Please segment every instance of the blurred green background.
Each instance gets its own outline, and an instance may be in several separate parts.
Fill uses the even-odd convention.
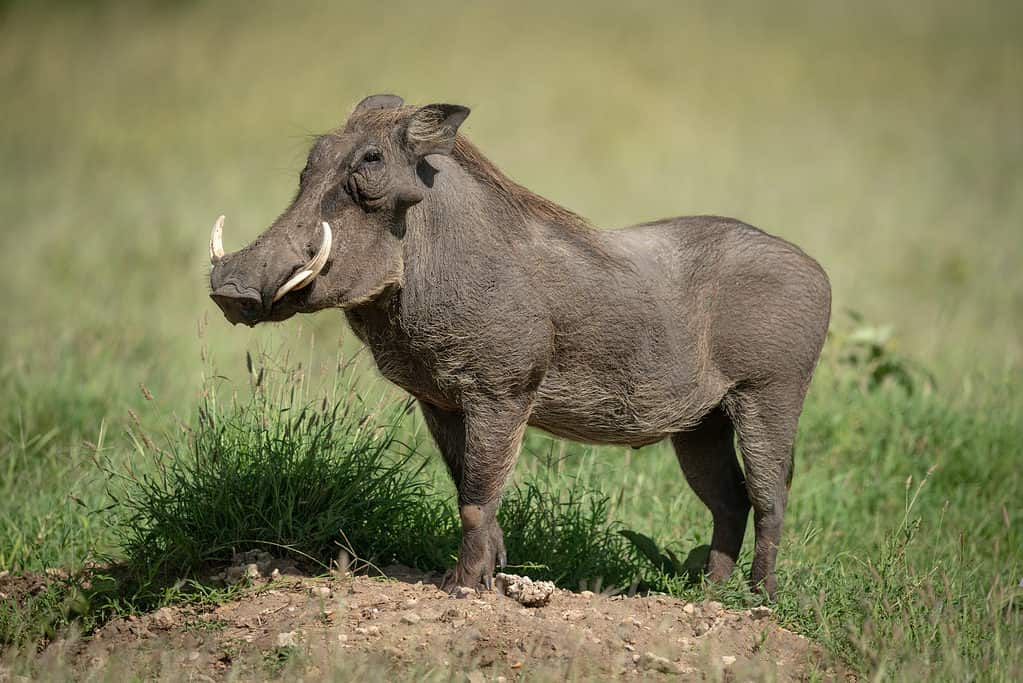
[[[900,3],[551,2],[488,3],[8,3],[0,18],[0,216],[0,280],[8,297],[2,358],[44,378],[56,363],[74,363],[93,383],[97,363],[114,386],[145,380],[159,394],[187,397],[197,381],[196,321],[210,315],[210,343],[225,369],[239,369],[239,352],[254,340],[291,331],[230,329],[206,296],[208,229],[217,215],[227,213],[226,248],[239,248],[264,229],[292,198],[311,135],[338,126],[361,96],[395,91],[411,102],[452,101],[473,107],[465,131],[510,177],[608,227],[692,212],[735,216],[798,243],[823,263],[833,281],[836,318],[852,307],[871,320],[894,323],[901,346],[948,377],[978,368],[999,372],[1020,366],[1023,341],[1023,10],[1017,5],[935,1]],[[341,316],[327,312],[301,322],[332,342],[342,333]]]
[[[237,387],[247,389],[246,349],[288,348],[309,367],[334,361],[339,345],[355,350],[339,313],[329,311],[254,330],[228,326],[207,296],[209,228],[220,213],[226,214],[225,248],[235,250],[259,234],[292,198],[311,136],[339,125],[366,94],[394,91],[411,103],[455,102],[474,110],[462,130],[513,179],[607,227],[696,212],[734,216],[797,243],[822,263],[833,281],[835,328],[848,327],[847,309],[895,330],[885,349],[930,369],[937,378],[936,400],[834,396],[828,358],[807,405],[788,542],[804,543],[781,568],[820,566],[847,551],[868,555],[903,515],[903,480],[940,461],[945,470],[924,515],[940,528],[918,561],[962,558],[966,542],[981,564],[968,578],[981,591],[1018,580],[1022,482],[1018,465],[1023,321],[1023,3],[936,0],[899,2],[569,2],[464,3],[440,0],[414,3],[272,2],[0,2],[0,285],[7,298],[0,343],[0,568],[74,564],[106,541],[103,488],[84,440],[128,462],[134,455],[122,436],[131,408],[148,428],[167,429],[191,417],[209,365]],[[620,449],[607,449],[609,481],[636,494],[616,500],[615,514],[661,539],[697,541],[710,530],[707,514],[688,493],[666,448],[626,469]],[[995,628],[982,618],[964,617],[976,636]],[[145,402],[140,382],[157,398]]]

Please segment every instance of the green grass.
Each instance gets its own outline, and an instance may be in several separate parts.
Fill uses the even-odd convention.
[[[206,297],[206,240],[212,219],[227,212],[227,248],[248,242],[286,206],[311,134],[333,127],[368,92],[396,91],[411,101],[456,101],[473,107],[466,133],[513,178],[606,226],[700,211],[737,216],[798,243],[822,262],[834,282],[836,327],[801,421],[796,474],[780,563],[779,617],[871,677],[1006,680],[1021,679],[1020,582],[1023,576],[1023,477],[1021,473],[1023,322],[1023,126],[1023,12],[1013,3],[743,3],[586,4],[517,3],[514,9],[441,2],[390,7],[259,3],[0,3],[0,284],[8,298],[0,344],[0,570],[75,569],[101,557],[135,558],[138,569],[198,567],[254,533],[324,558],[349,510],[343,463],[363,452],[377,491],[420,502],[417,534],[434,534],[437,543],[416,545],[383,508],[394,534],[365,554],[441,567],[453,553],[452,491],[417,415],[405,416],[395,431],[355,437],[343,419],[325,449],[311,449],[313,433],[291,431],[269,446],[250,420],[277,401],[251,406],[246,350],[285,347],[313,398],[356,395],[384,408],[401,399],[364,369],[338,395],[329,392],[337,352],[355,353],[338,315],[328,313],[253,332],[227,326]],[[710,517],[688,490],[666,445],[634,451],[577,446],[530,431],[502,516],[512,558],[569,585],[628,576],[686,597],[714,595],[736,605],[752,601],[738,577],[725,588],[694,585],[643,560],[617,531],[641,532],[682,559],[709,540]],[[68,622],[143,607],[111,580],[87,595],[61,583],[23,606],[0,605],[0,632],[5,640],[34,640]],[[162,527],[126,499],[110,500],[111,470],[191,495],[192,514],[222,512],[220,533],[169,510]],[[221,477],[274,511],[273,519],[247,528],[222,498],[203,509],[214,477]],[[331,482],[313,508],[296,493],[315,477]],[[895,329],[891,337],[844,317],[850,307]],[[161,592],[160,600],[221,599],[186,586]],[[174,459],[163,471],[144,434]],[[196,405],[226,421],[203,427]],[[164,546],[138,534],[159,527]],[[296,418],[289,412],[270,422],[278,430]],[[202,391],[214,383],[220,404]],[[555,523],[556,539],[537,531]]]
[[[809,401],[798,441],[798,470],[779,569],[782,587],[776,607],[780,622],[823,643],[831,657],[876,676],[1015,679],[1023,657],[1023,529],[1017,521],[1023,486],[1012,454],[1023,426],[1010,386],[988,387],[989,403],[976,404],[893,383],[876,387],[871,369],[849,364],[840,341],[830,343]],[[315,390],[296,372],[270,360],[248,371],[253,380],[246,397],[221,400],[213,379],[194,419],[174,433],[154,438],[137,427],[130,434],[137,451],[129,463],[100,458],[114,504],[116,546],[125,562],[116,579],[97,580],[85,591],[71,581],[58,584],[17,609],[0,610],[0,633],[10,641],[26,641],[54,633],[74,619],[86,627],[115,614],[183,600],[220,601],[231,596],[183,579],[204,577],[239,550],[260,546],[324,570],[342,548],[363,562],[381,566],[397,562],[440,572],[452,565],[459,537],[451,487],[436,459],[423,459],[422,429],[405,400],[366,405],[350,381],[351,368]],[[683,567],[651,561],[621,533],[640,534],[678,559],[699,551],[709,540],[709,515],[685,488],[672,453],[663,446],[636,452],[630,464],[622,451],[566,444],[532,431],[500,515],[512,561],[532,576],[573,588],[660,590],[691,601],[713,597],[739,609],[760,603],[742,581],[751,560],[748,547],[736,576],[725,586],[707,586]]]
[[[124,518],[123,537],[118,540],[134,570],[172,578],[195,573],[202,568],[226,563],[247,544],[278,552],[291,552],[326,569],[343,544],[362,551],[357,556],[382,566],[399,557],[411,564],[423,564],[422,554],[450,545],[449,541],[457,521],[447,511],[421,504],[426,486],[413,452],[397,457],[395,441],[405,404],[390,407],[379,425],[356,401],[299,403],[291,392],[268,399],[262,385],[250,402],[222,410],[210,396],[200,410],[197,426],[183,437],[171,438],[168,451],[140,433],[139,457],[125,473],[112,464],[108,471],[123,482],[112,493]],[[424,562],[436,565],[447,559],[437,554]]]
[[[414,404],[410,400],[367,406],[349,381],[350,369],[346,368],[316,396],[294,371],[276,372],[262,366],[248,398],[219,403],[214,381],[208,388],[193,427],[159,440],[138,429],[133,433],[138,455],[127,465],[103,461],[119,522],[116,544],[126,561],[126,569],[142,590],[149,591],[228,563],[234,554],[249,547],[262,547],[277,555],[289,555],[313,571],[326,571],[343,550],[361,567],[382,567],[396,563],[442,572],[451,566],[459,548],[459,526],[453,491],[435,462],[398,440],[415,436],[404,423]],[[638,566],[617,524],[609,520],[610,503],[602,489],[568,485],[556,478],[533,475],[508,494],[500,512],[500,523],[510,530],[507,549],[516,558],[530,559],[529,574],[568,586],[626,586],[637,577]]]

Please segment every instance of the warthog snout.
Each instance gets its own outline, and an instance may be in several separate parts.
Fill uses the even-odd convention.
[[[330,225],[325,221],[321,222],[320,244],[316,254],[296,267],[294,250],[287,247],[287,240],[277,239],[266,240],[260,245],[256,243],[231,254],[225,254],[222,238],[224,219],[222,215],[214,225],[210,242],[210,258],[213,268],[210,274],[211,296],[232,324],[243,323],[250,326],[272,318],[279,310],[275,309],[275,304],[289,294],[308,288],[323,271],[329,258],[333,241]]]
[[[240,286],[233,282],[228,282],[216,288],[210,295],[213,300],[223,312],[225,316],[232,324],[242,323],[252,326],[262,318],[264,313],[264,305],[259,291],[253,288]]]

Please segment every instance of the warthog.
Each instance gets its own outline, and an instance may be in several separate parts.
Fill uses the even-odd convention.
[[[739,553],[751,504],[755,523],[755,553],[750,580],[755,589],[775,594],[774,568],[792,468],[794,438],[805,395],[826,334],[830,312],[830,285],[820,265],[795,246],[736,220],[712,216],[673,218],[615,230],[596,230],[581,217],[511,181],[457,131],[470,109],[455,105],[405,106],[397,95],[376,95],[361,101],[342,128],[318,138],[311,148],[293,203],[254,243],[225,256],[220,217],[211,237],[211,296],[230,322],[251,325],[330,308],[342,308],[353,331],[368,346],[382,375],[415,397],[457,488],[462,534],[459,559],[445,586],[489,587],[495,565],[507,562],[503,534],[494,516],[527,424],[576,441],[639,447],[671,438],[686,479],[714,517],[707,571],[713,581],[729,577]],[[734,446],[736,435],[745,468],[740,468]]]

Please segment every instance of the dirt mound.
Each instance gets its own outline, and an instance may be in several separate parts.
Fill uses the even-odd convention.
[[[55,570],[51,570],[44,574],[32,572],[21,572],[12,574],[9,570],[0,572],[0,600],[19,600],[26,596],[37,595],[46,589],[52,580],[63,578],[67,575]]]
[[[821,651],[806,638],[777,627],[768,608],[731,612],[715,602],[688,604],[665,596],[625,597],[555,590],[544,607],[529,608],[495,591],[458,599],[440,591],[435,578],[405,570],[386,579],[361,576],[313,578],[279,574],[272,581],[259,580],[237,600],[215,606],[166,607],[146,615],[111,621],[87,640],[54,644],[82,677],[117,670],[188,680],[259,679],[275,674],[308,680],[340,677],[417,679],[429,674],[444,680],[492,681],[634,676],[688,680],[802,680],[812,675],[828,678],[836,674],[821,670]]]

